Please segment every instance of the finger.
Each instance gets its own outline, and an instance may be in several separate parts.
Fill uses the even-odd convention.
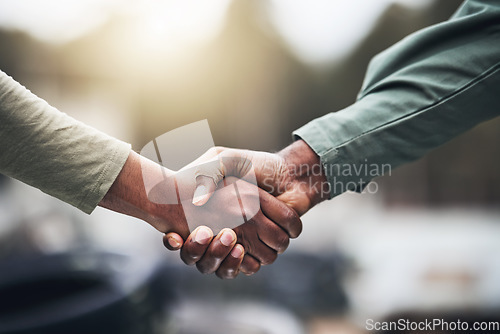
[[[262,214],[258,216],[256,216],[246,223],[234,229],[238,237],[238,241],[243,245],[247,254],[251,255],[263,265],[267,265],[272,263],[276,260],[277,256],[277,252],[273,249],[268,246],[263,242],[259,238],[257,227],[261,223],[260,219],[265,218]]]
[[[184,242],[184,241],[180,235],[176,233],[172,232],[168,233],[163,236],[163,243],[166,248],[173,251],[181,248]]]
[[[294,191],[289,191],[275,197],[285,203],[289,207],[293,209],[298,215],[299,217],[305,214],[312,206],[311,201],[306,198],[302,195],[297,193]]]
[[[236,243],[237,237],[233,230],[225,228],[213,239],[205,253],[199,261],[197,261],[196,265],[199,271],[203,273],[212,273],[216,271],[219,267],[222,262],[228,255]]]
[[[259,212],[254,219],[258,219],[257,231],[259,240],[260,240],[269,247],[274,250],[279,254],[283,253],[287,248],[289,244],[289,235],[279,226],[272,221],[267,218],[262,212]]]
[[[224,176],[234,176],[240,179],[245,177],[252,169],[252,161],[248,155],[247,151],[231,149],[226,149],[219,154],[218,157],[224,172]]]
[[[209,199],[215,190],[216,188],[216,184],[215,180],[211,177],[204,175],[198,175],[196,178],[196,186],[192,202],[196,206],[201,206],[205,204]]]
[[[261,264],[262,265],[267,265],[271,264],[276,260],[278,255],[277,251],[276,251],[268,246],[262,242],[261,242],[254,246],[252,251],[248,251],[248,253],[258,260]]]
[[[299,236],[302,230],[302,223],[299,217],[295,211],[282,202],[263,190],[259,189],[259,195],[261,203],[261,209],[264,215],[281,227],[291,238],[295,238]]]
[[[210,150],[205,153],[202,160],[199,159],[195,161],[202,161],[204,162],[197,165],[195,173],[196,181],[196,185],[193,197],[192,203],[197,206],[203,206],[210,198],[220,182],[226,177],[231,175],[240,178],[246,177],[249,172],[252,171],[252,165],[251,160],[245,158],[245,154],[240,153],[240,151],[226,149],[216,156],[211,156],[216,152],[220,152],[222,148],[216,148],[210,152]],[[212,158],[207,162],[208,157]]]
[[[192,232],[186,240],[180,254],[182,261],[189,265],[196,263],[205,253],[213,237],[213,233],[212,230],[205,226],[199,226]]]
[[[252,256],[248,254],[245,254],[242,262],[240,266],[240,271],[244,273],[245,275],[249,276],[254,274],[259,271],[259,270],[261,266],[260,262],[257,260]]]
[[[204,153],[193,161],[191,162],[182,168],[191,168],[207,162],[212,161],[222,152],[227,149],[227,148],[220,146],[216,146],[209,149]]]
[[[233,248],[230,253],[222,262],[219,268],[216,272],[217,276],[222,279],[232,279],[236,277],[239,272],[239,268],[243,260],[245,254],[244,249],[242,245],[236,244]]]
[[[194,193],[192,203],[197,206],[201,206],[205,204],[209,199],[215,190],[218,183],[223,180],[226,174],[224,166],[221,163],[218,157],[214,157],[213,161],[210,161],[197,165],[194,173],[196,180],[196,184]]]

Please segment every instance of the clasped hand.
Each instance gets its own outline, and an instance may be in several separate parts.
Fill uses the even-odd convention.
[[[303,182],[305,178],[312,178],[310,174],[304,175],[293,172],[297,153],[291,149],[286,149],[278,154],[221,148],[217,147],[210,150],[180,172],[168,175],[175,176],[158,188],[160,182],[156,181],[156,188],[149,192],[150,201],[162,203],[161,194],[175,184],[180,204],[177,209],[176,224],[166,224],[175,228],[156,227],[165,234],[164,245],[169,249],[173,250],[181,248],[181,258],[186,264],[195,265],[201,273],[213,273],[222,278],[234,278],[240,271],[248,275],[258,272],[260,266],[272,263],[288,247],[290,238],[296,238],[303,228],[299,216],[325,197],[318,189],[310,189],[310,182]],[[202,225],[215,226],[238,226],[232,229],[224,228],[215,236],[210,228]],[[250,169],[254,174],[251,183],[246,178]],[[298,149],[303,148],[304,142],[291,145]],[[192,226],[197,226],[186,239],[187,232]],[[182,172],[190,169],[195,172],[186,174]],[[323,181],[325,176],[317,176]],[[310,158],[317,158],[313,153]]]

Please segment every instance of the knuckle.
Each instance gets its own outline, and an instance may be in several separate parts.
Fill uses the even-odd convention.
[[[229,270],[220,270],[216,271],[216,276],[221,279],[232,279],[236,277],[237,273],[237,271],[231,269]]]
[[[204,263],[197,262],[196,265],[197,268],[200,273],[205,274],[210,274],[214,272],[215,270],[215,269],[209,266],[202,264]]]
[[[198,249],[195,244],[191,243],[186,243],[182,249],[181,250],[181,257],[189,261],[195,262],[199,261],[202,256],[204,252],[204,249]]]
[[[228,249],[229,247],[222,244],[220,244],[220,247],[213,250],[209,253],[209,256],[215,261],[219,262],[223,260],[226,255],[227,257]]]
[[[197,262],[198,259],[196,259],[190,256],[183,253],[181,253],[181,259],[184,263],[188,265],[192,265]]]
[[[295,225],[301,222],[298,216],[294,210],[287,207],[287,209],[284,215],[284,220],[290,225]]]
[[[189,248],[189,245],[185,245],[185,247],[181,249],[181,260],[185,263],[189,265],[192,265],[197,262],[201,259],[202,254],[200,254],[194,250]]]
[[[246,254],[239,270],[247,276],[253,275],[254,274],[260,270],[261,265],[258,261],[247,255]]]
[[[268,265],[273,263],[277,258],[277,253],[275,252],[269,252],[271,253],[267,254],[260,259],[262,265]]]
[[[206,252],[204,256],[204,259],[209,259],[212,261],[210,262],[220,263],[227,255],[228,251],[228,247],[222,244],[223,243],[218,243],[217,245],[213,245],[213,247]]]
[[[222,274],[217,271],[216,273],[215,273],[218,278],[222,280],[229,279],[229,277],[225,276],[227,275]]]
[[[278,253],[282,253],[288,248],[290,241],[289,237],[283,233],[278,237],[278,241],[277,248]]]
[[[302,230],[302,223],[299,217],[295,211],[291,209],[289,209],[284,215],[284,216],[283,220],[285,224],[285,228],[290,236],[293,238],[295,238],[299,236]]]

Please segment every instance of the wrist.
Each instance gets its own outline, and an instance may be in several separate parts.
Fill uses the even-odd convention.
[[[156,185],[160,184],[171,172],[157,164],[132,151],[131,152],[121,171],[111,187],[99,204],[99,205],[108,209],[141,219],[145,221],[161,232],[175,232],[181,234],[184,238],[188,233],[188,228],[183,217],[183,211],[180,203],[176,204],[163,204],[159,202],[152,201],[149,195],[152,188]],[[170,189],[163,189],[166,191],[176,193],[175,182]]]
[[[181,202],[180,201],[176,173],[142,156],[139,156],[140,160],[144,193],[146,198],[141,204],[147,218],[144,220],[161,232],[165,233],[174,232],[180,234],[184,239],[189,235],[189,229],[185,217]]]
[[[321,202],[329,198],[330,187],[322,164],[319,157],[304,140],[298,140],[279,152],[278,155],[284,159],[284,163],[287,171],[287,185],[302,193],[308,199],[308,204],[306,207],[306,211]]]

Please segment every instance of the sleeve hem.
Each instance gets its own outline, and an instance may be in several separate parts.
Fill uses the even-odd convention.
[[[120,173],[131,151],[131,145],[117,140],[117,144],[112,155],[103,168],[94,186],[77,206],[77,208],[86,213],[91,214],[105,195]]]

